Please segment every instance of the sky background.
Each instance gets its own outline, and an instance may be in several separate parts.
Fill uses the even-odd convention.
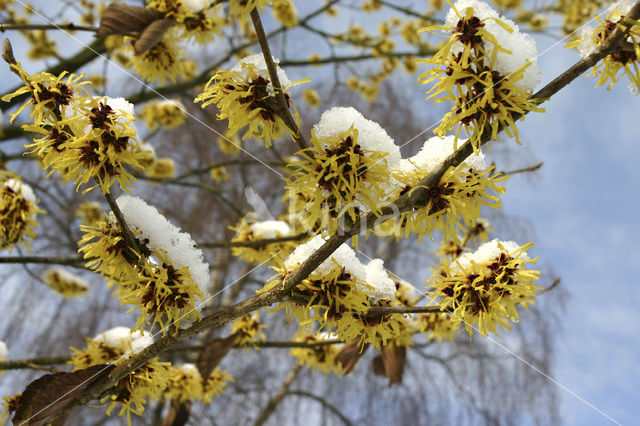
[[[624,80],[609,91],[602,87],[596,89],[594,79],[581,77],[544,104],[547,113],[531,114],[519,125],[523,138],[522,154],[545,164],[533,180],[515,175],[507,184],[507,192],[502,199],[506,213],[528,218],[533,225],[535,252],[562,280],[561,285],[569,294],[566,312],[563,316],[564,329],[557,340],[557,361],[553,378],[587,402],[562,391],[562,414],[567,425],[602,424],[614,423],[597,410],[623,424],[637,424],[637,403],[640,398],[640,391],[637,385],[640,381],[640,297],[637,269],[640,264],[640,251],[636,248],[640,237],[639,209],[640,189],[638,121],[640,117],[640,99],[630,93]],[[558,45],[540,57],[539,64],[543,73],[543,84],[554,78],[579,58]],[[548,38],[537,37],[540,53],[554,42]],[[551,292],[543,297],[554,297]]]
[[[640,398],[640,293],[637,269],[640,264],[640,251],[636,248],[640,238],[640,173],[637,168],[640,155],[638,124],[640,117],[640,99],[630,93],[624,80],[610,90],[595,87],[595,79],[580,77],[545,104],[545,114],[531,113],[519,126],[524,146],[515,148],[511,154],[522,157],[521,165],[544,161],[544,167],[534,176],[516,175],[506,183],[507,192],[502,198],[505,214],[525,219],[535,245],[532,253],[540,257],[540,269],[551,268],[562,280],[561,286],[569,294],[563,319],[563,329],[558,336],[554,379],[569,391],[560,392],[562,399],[561,412],[566,425],[615,424],[612,419],[623,424],[637,424],[637,404]],[[563,42],[540,56],[539,63],[545,84],[579,59],[576,53],[562,47]],[[547,37],[537,37],[539,51],[543,52],[556,41]],[[423,88],[416,83],[416,96],[421,96]],[[4,80],[8,74],[4,68],[2,74]],[[553,291],[543,297],[554,297]],[[76,41],[70,51],[77,50]]]

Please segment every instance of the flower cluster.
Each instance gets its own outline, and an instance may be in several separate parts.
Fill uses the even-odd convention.
[[[244,246],[232,246],[232,254],[247,261],[260,264],[267,261],[274,262],[286,258],[297,245],[297,241],[278,241],[279,239],[292,236],[292,230],[288,224],[284,221],[270,220],[250,223],[245,217],[234,229],[238,233],[231,240],[232,244],[245,242],[250,244],[255,242],[257,244]],[[260,241],[265,241],[261,245]]]
[[[76,210],[75,214],[80,218],[82,224],[87,225],[93,225],[99,222],[102,218],[103,211],[100,204],[96,202],[89,201],[85,201],[80,204]]]
[[[508,323],[517,321],[519,317],[516,307],[520,305],[526,308],[535,302],[536,292],[541,287],[536,287],[532,284],[538,277],[539,271],[525,269],[526,265],[535,262],[528,257],[525,250],[533,244],[519,246],[512,241],[506,242],[493,240],[480,246],[475,252],[462,255],[452,262],[445,261],[439,272],[428,281],[431,301],[439,304],[443,310],[450,311],[451,317],[464,323],[467,334],[472,335],[474,329],[484,336],[489,332],[496,332],[497,327],[510,329]],[[436,337],[441,333],[434,328],[433,332]],[[435,319],[442,320],[444,316]],[[453,321],[448,317],[447,322]]]
[[[164,100],[149,103],[142,108],[140,112],[140,116],[150,130],[153,130],[159,127],[168,129],[180,126],[185,122],[186,115],[186,111],[180,100]]]
[[[220,70],[208,81],[203,92],[194,101],[203,102],[202,108],[215,103],[219,110],[218,119],[228,119],[228,126],[231,134],[236,134],[240,129],[249,126],[242,139],[251,138],[264,139],[266,146],[270,146],[271,140],[282,137],[288,129],[284,123],[278,112],[281,108],[276,97],[274,88],[269,79],[269,75],[263,55],[257,54],[245,58],[229,70]],[[289,100],[288,89],[295,84],[290,81],[283,70],[278,68],[278,78],[289,105],[293,105]],[[276,65],[278,60],[274,58]]]
[[[165,333],[169,324],[179,328],[181,324],[200,317],[197,304],[198,300],[204,300],[209,280],[208,265],[202,261],[202,252],[195,248],[195,244],[189,235],[182,232],[168,221],[154,208],[138,198],[123,196],[118,199],[117,203],[134,236],[136,247],[131,247],[119,223],[113,218],[108,218],[96,225],[80,227],[85,233],[80,242],[81,250],[86,258],[91,259],[87,265],[98,272],[109,280],[110,285],[116,285],[116,292],[123,303],[130,304],[141,311],[136,327],[143,329],[149,323],[152,327],[157,323]]]
[[[224,18],[222,15],[220,6],[206,0],[188,0],[184,1],[170,0],[152,0],[147,3],[147,8],[154,9],[163,13],[165,18],[172,18],[180,32],[177,36],[182,39],[194,39],[196,43],[201,45],[212,40],[214,34],[220,34],[221,28],[224,24]]]
[[[626,22],[625,16],[636,2],[629,0],[620,0],[609,7],[605,13],[606,19],[596,18],[600,24],[597,28],[586,26],[582,28],[581,37],[567,46],[577,47],[581,56],[585,58],[597,50],[599,46],[603,43],[615,28],[620,27],[628,30],[628,36],[619,50],[607,56],[595,65],[589,75],[598,79],[596,88],[609,82],[607,87],[610,88],[625,75],[630,79],[630,89],[636,94],[640,93],[640,21]]]
[[[414,322],[418,331],[425,334],[431,340],[437,339],[438,343],[442,343],[443,340],[446,339],[453,343],[454,336],[458,331],[462,321],[458,318],[453,317],[451,314],[444,312],[438,313],[428,313],[419,315]]]
[[[475,149],[480,146],[482,135],[487,131],[494,140],[499,130],[504,129],[510,137],[514,136],[519,140],[515,121],[527,111],[542,111],[531,97],[531,92],[540,80],[540,72],[537,66],[537,52],[535,42],[530,36],[520,32],[514,22],[502,17],[485,3],[477,0],[458,0],[446,16],[446,26],[426,27],[427,31],[445,30],[453,32],[451,37],[432,58],[422,61],[435,67],[419,76],[422,84],[434,84],[427,92],[436,102],[451,101],[455,104],[434,131],[441,136],[457,126],[456,139],[464,126]]]
[[[266,325],[261,323],[259,317],[259,313],[255,311],[255,313],[242,316],[235,320],[231,325],[231,333],[237,336],[236,337],[235,343],[240,346],[247,347],[252,347],[256,348],[256,342],[265,340],[265,334],[260,330],[266,327]]]
[[[30,243],[26,238],[35,238],[35,234],[34,227],[38,226],[35,214],[45,212],[37,207],[35,194],[29,185],[23,182],[17,175],[7,172],[0,173],[0,250],[9,249],[10,252],[16,245],[21,244],[30,249]]]
[[[108,401],[107,415],[119,405],[119,416],[127,415],[128,424],[131,424],[130,414],[142,415],[147,400],[155,400],[159,399],[169,377],[170,363],[161,362],[154,358],[128,375],[117,384],[115,394],[105,397],[102,402]],[[84,349],[71,348],[73,353],[69,362],[74,367],[74,371],[82,369],[95,365],[111,362],[117,362],[140,352],[154,342],[149,333],[132,332],[126,327],[116,327],[97,335],[93,338],[87,338],[87,345]]]
[[[272,12],[277,21],[281,24],[288,28],[295,27],[298,23],[298,15],[295,4],[293,0],[272,0]]]
[[[344,368],[342,364],[336,361],[336,356],[339,354],[343,344],[322,344],[329,340],[333,340],[331,335],[326,333],[314,334],[300,333],[292,339],[293,341],[307,344],[312,347],[298,347],[291,349],[289,353],[297,359],[299,363],[313,370],[316,370],[326,374],[333,373],[338,376],[344,374]]]
[[[312,129],[311,147],[298,153],[303,160],[290,164],[294,171],[287,183],[287,196],[293,199],[296,211],[300,212],[307,229],[317,230],[328,226],[330,233],[337,225],[336,219],[346,215],[353,219],[362,212],[377,211],[384,204],[394,186],[389,181],[389,171],[400,159],[399,148],[378,124],[365,118],[354,108],[335,107],[323,113],[320,122]]]
[[[403,326],[402,319],[392,315],[368,316],[368,309],[374,306],[388,306],[395,302],[395,285],[384,270],[382,260],[376,259],[365,266],[357,259],[354,250],[343,244],[333,254],[292,290],[291,299],[279,307],[285,307],[295,314],[299,323],[308,333],[315,322],[319,324],[320,329],[335,334],[343,341],[356,341],[363,345],[369,342],[379,348],[390,339],[399,335]],[[322,245],[324,241],[323,237],[317,236],[300,246],[285,260],[283,268],[275,268],[279,273],[261,291],[266,291],[279,285],[286,281],[289,272],[297,267]]]
[[[424,205],[417,206],[414,210],[402,214],[381,224],[375,232],[382,235],[395,235],[399,237],[406,237],[411,233],[417,233],[421,239],[426,233],[430,235],[436,230],[444,234],[446,240],[456,239],[457,231],[465,226],[473,226],[480,215],[481,206],[500,207],[498,196],[505,190],[498,184],[508,178],[494,173],[492,167],[487,168],[484,154],[479,151],[467,157],[458,167],[448,169],[435,187],[429,189]],[[420,180],[433,170],[439,167],[446,158],[453,153],[456,144],[454,135],[443,138],[433,137],[426,141],[419,153],[409,158],[401,160],[391,173],[397,182],[396,197],[408,193],[419,187]]]
[[[32,124],[24,125],[24,129],[42,135],[31,143],[31,152],[41,160],[43,168],[58,172],[65,182],[72,181],[79,186],[89,182],[98,184],[104,193],[109,193],[111,185],[117,181],[123,189],[128,190],[134,177],[127,171],[126,166],[141,168],[139,161],[145,156],[136,138],[137,133],[133,124],[133,105],[122,98],[92,97],[84,87],[88,82],[80,82],[81,76],[68,75],[64,72],[57,76],[44,72],[30,76],[17,64],[10,65],[22,78],[24,86],[1,99],[8,100],[27,92],[31,97],[16,113],[12,114],[12,120],[30,104],[33,108],[31,115],[33,119]]]
[[[72,298],[86,295],[89,291],[89,285],[86,281],[79,277],[59,268],[51,268],[44,274],[43,278],[46,284],[53,290],[66,298]]]

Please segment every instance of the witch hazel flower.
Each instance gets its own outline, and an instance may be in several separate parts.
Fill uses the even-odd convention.
[[[264,139],[266,147],[270,146],[271,140],[281,138],[288,129],[278,112],[280,108],[263,54],[256,54],[245,58],[229,70],[219,70],[209,81],[200,95],[195,98],[195,102],[203,102],[202,108],[215,103],[219,110],[218,119],[228,119],[229,130],[234,134],[248,126],[242,138],[243,140],[247,138]],[[295,118],[299,121],[298,113],[293,104],[289,99],[289,88],[302,82],[292,82],[283,70],[277,67],[278,59],[272,58],[277,68],[278,79],[289,106],[293,106]]]
[[[541,74],[537,64],[537,49],[532,37],[519,31],[518,26],[512,21],[501,16],[485,3],[477,0],[458,0],[446,16],[445,25],[426,27],[424,31],[451,31],[449,39],[433,57],[422,61],[435,67],[423,73],[418,80],[423,84],[432,84],[431,88],[427,91],[428,99],[433,99],[437,102],[450,101],[455,103],[450,112],[445,115],[440,125],[433,131],[441,136],[456,127],[456,141],[463,127],[476,151],[480,147],[482,135],[489,131],[491,138],[496,138],[499,130],[504,129],[509,137],[515,136],[519,142],[517,128],[515,124],[516,116],[529,111],[542,111],[531,97],[533,89],[540,81]]]
[[[604,13],[604,19],[597,15],[596,20],[601,24],[596,27],[586,26],[582,28],[581,37],[566,46],[576,48],[583,59],[587,57],[598,50],[615,28],[619,26],[627,29],[628,33],[619,50],[607,56],[596,64],[588,75],[598,79],[596,88],[608,83],[607,88],[611,88],[618,81],[625,76],[629,79],[631,92],[635,94],[640,94],[640,21],[625,22],[625,17],[636,2],[630,0],[620,0],[610,6]]]
[[[365,266],[357,257],[353,249],[343,244],[301,282],[292,291],[290,299],[278,307],[285,307],[296,316],[300,325],[310,332],[313,324],[317,322],[321,330],[336,334],[342,341],[356,341],[363,345],[369,343],[379,347],[400,334],[402,327],[401,318],[390,315],[382,316],[372,319],[367,314],[371,306],[389,306],[395,302],[395,284],[389,277],[381,259],[375,259]],[[285,282],[288,275],[305,261],[323,245],[325,239],[318,235],[307,242],[298,246],[284,262],[283,267],[275,267],[277,273],[260,292],[264,292]]]
[[[359,214],[378,210],[387,201],[394,187],[393,180],[389,178],[390,171],[400,159],[400,150],[393,140],[379,124],[365,118],[362,114],[352,107],[335,107],[324,112],[319,123],[312,129],[311,147],[298,153],[302,160],[294,164],[294,171],[287,184],[289,197],[294,198],[296,211],[301,211],[305,222],[313,229],[317,229],[316,224],[319,221],[331,231],[337,224],[335,219],[347,214],[352,220]]]
[[[457,231],[465,226],[473,226],[480,215],[481,206],[501,207],[498,196],[506,191],[498,184],[508,178],[497,174],[492,174],[493,167],[487,167],[485,156],[480,150],[468,156],[459,166],[447,170],[437,185],[429,189],[426,201],[412,210],[382,223],[374,232],[385,236],[394,235],[399,238],[408,236],[412,233],[418,234],[420,240],[426,234],[432,235],[435,230],[442,233],[446,239],[456,239]],[[395,195],[397,197],[411,192],[419,187],[419,182],[432,171],[440,166],[445,159],[455,151],[456,139],[451,135],[443,138],[433,137],[427,140],[420,151],[416,155],[399,161],[392,171],[392,175],[398,183]]]
[[[535,302],[536,291],[541,289],[532,283],[538,279],[539,271],[527,269],[527,265],[534,263],[536,259],[531,259],[526,252],[533,244],[531,243],[521,246],[512,241],[502,242],[496,239],[481,245],[472,253],[466,253],[451,262],[445,260],[439,271],[427,283],[431,301],[440,305],[443,311],[448,311],[452,318],[464,323],[465,329],[470,336],[475,329],[484,337],[489,332],[496,332],[498,327],[510,329],[509,323],[518,321],[519,317],[517,306],[527,307]]]
[[[208,293],[209,272],[207,263],[203,262],[203,255],[189,235],[181,231],[160,214],[155,207],[149,205],[137,197],[121,196],[116,201],[136,241],[137,248],[129,247],[117,221],[113,218],[108,218],[96,225],[80,227],[85,233],[80,242],[81,250],[86,258],[94,258],[87,265],[109,279],[110,285],[114,285],[122,303],[131,304],[141,312],[135,328],[143,329],[147,325],[159,325],[165,334],[169,325],[177,327],[200,318],[199,308]]]

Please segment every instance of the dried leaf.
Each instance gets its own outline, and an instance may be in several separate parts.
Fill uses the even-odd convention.
[[[202,377],[206,380],[213,370],[219,365],[223,358],[227,355],[234,345],[237,338],[237,334],[233,334],[226,338],[222,338],[212,339],[200,353],[197,361],[197,365]]]
[[[134,54],[139,55],[151,49],[159,43],[167,30],[174,24],[174,19],[160,19],[154,21],[147,26],[134,44]]]
[[[377,354],[372,360],[372,369],[374,374],[380,376],[386,377],[386,372],[384,362],[382,356],[382,354]]]
[[[94,382],[109,374],[115,365],[100,364],[70,373],[63,373],[47,374],[35,380],[28,385],[21,396],[12,423],[27,426],[37,426],[46,424],[51,422],[54,415],[62,410],[89,386]]]
[[[383,361],[385,374],[389,381],[389,386],[401,381],[404,369],[406,358],[406,346],[398,346],[391,344],[384,347],[382,351],[382,359]]]
[[[365,353],[369,346],[369,344],[365,344],[362,348],[359,343],[348,343],[350,344],[345,344],[341,351],[338,354],[335,359],[336,362],[342,364],[344,369],[344,373],[347,374],[351,372],[362,355]]]
[[[101,18],[99,29],[96,33],[96,38],[104,38],[110,35],[120,35],[143,32],[151,23],[162,18],[163,14],[155,10],[142,7],[126,5],[127,4],[112,3],[106,9]]]

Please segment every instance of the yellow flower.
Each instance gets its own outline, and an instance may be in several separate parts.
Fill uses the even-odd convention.
[[[211,403],[214,396],[218,396],[222,395],[226,386],[228,381],[234,381],[233,376],[227,372],[218,368],[216,368],[208,377],[204,384],[203,391],[203,402],[207,404]]]
[[[234,134],[244,127],[249,126],[242,139],[251,137],[265,140],[266,147],[270,146],[271,140],[282,137],[288,129],[281,118],[277,113],[280,108],[269,78],[263,55],[257,54],[244,59],[230,70],[220,70],[212,77],[206,85],[203,93],[196,97],[195,102],[203,102],[202,108],[215,103],[219,109],[218,119],[229,119],[229,130]],[[297,83],[292,83],[282,70],[278,70],[278,76],[286,97],[288,101],[288,88]],[[298,116],[296,110],[294,116]]]
[[[491,128],[491,138],[495,139],[499,130],[502,126],[509,136],[519,138],[514,116],[529,111],[542,112],[535,100],[530,99],[533,87],[540,81],[540,75],[536,61],[537,54],[535,43],[531,37],[518,31],[516,24],[509,20],[503,19],[494,11],[489,8],[474,10],[471,6],[461,13],[454,7],[457,16],[449,13],[446,26],[426,27],[426,31],[446,30],[452,32],[451,38],[430,59],[422,61],[435,67],[423,73],[418,80],[423,84],[435,83],[426,93],[437,102],[451,101],[455,104],[434,132],[441,136],[457,126],[456,138],[464,127],[476,151],[479,147],[482,134]]]
[[[180,100],[164,100],[147,104],[140,110],[140,116],[149,130],[153,130],[159,127],[170,129],[184,124],[186,117],[186,111]]]
[[[426,333],[428,338],[431,340],[437,339],[440,345],[444,339],[447,339],[453,343],[454,336],[460,328],[461,319],[452,317],[452,315],[444,312],[438,313],[428,313],[419,315],[415,320],[419,332]]]
[[[489,332],[496,332],[497,327],[510,329],[508,322],[518,322],[517,304],[527,308],[529,304],[535,303],[536,293],[541,287],[535,287],[532,282],[538,278],[539,271],[525,269],[526,265],[536,262],[528,257],[525,250],[533,245],[529,244],[520,247],[514,242],[501,242],[494,240],[482,245],[472,254],[464,254],[452,262],[444,261],[439,273],[434,274],[429,281],[431,302],[439,304],[443,310],[450,310],[452,318],[463,321],[468,334],[472,335],[474,329],[484,336]]]
[[[231,333],[237,336],[235,343],[240,346],[257,348],[255,342],[260,341],[264,341],[266,338],[261,329],[266,328],[265,324],[260,323],[259,317],[259,313],[255,311],[255,313],[242,316],[231,323]]]
[[[117,384],[115,393],[102,399],[103,403],[108,401],[107,416],[115,408],[120,406],[119,415],[127,417],[127,424],[131,424],[131,414],[142,415],[147,400],[159,400],[171,374],[170,363],[161,362],[154,358],[131,373]],[[97,335],[93,338],[87,338],[87,346],[81,350],[73,347],[71,349],[73,353],[69,362],[73,366],[75,371],[94,365],[106,363],[121,362],[131,356],[140,352],[152,343],[153,339],[149,333],[132,332],[126,327],[116,327]]]
[[[596,64],[588,75],[598,79],[596,88],[608,83],[608,90],[625,75],[631,81],[630,87],[633,93],[640,93],[640,21],[634,21],[630,23],[622,23],[630,5],[621,9],[614,4],[606,12],[607,19],[596,18],[600,24],[597,28],[584,27],[580,38],[566,46],[577,47],[581,56],[585,58],[595,51],[608,37],[617,26],[628,29],[628,36],[625,41],[626,47],[607,56]]]
[[[22,394],[20,393],[12,396],[4,396],[2,399],[2,403],[0,404],[0,408],[2,408],[0,418],[0,424],[4,425],[8,421],[10,416],[17,410],[20,398]]]
[[[338,355],[343,345],[341,344],[328,344],[324,345],[320,345],[307,348],[301,347],[291,349],[289,353],[297,359],[299,363],[313,370],[317,370],[323,373],[328,374],[332,372],[339,377],[344,373],[344,368],[342,364],[335,361],[336,356]],[[316,343],[321,343],[326,340],[329,340],[331,336],[326,333],[322,333],[318,335],[308,334],[300,331],[293,339],[294,342],[298,342],[311,344]]]
[[[210,174],[211,179],[216,182],[223,182],[229,179],[229,174],[226,168],[222,166],[218,167],[216,167],[211,169]]]
[[[117,394],[105,397],[101,400],[103,403],[109,401],[106,413],[108,416],[115,408],[119,407],[118,416],[126,416],[128,425],[131,425],[131,414],[142,415],[144,411],[147,400],[152,401],[156,401],[160,399],[165,388],[171,372],[170,363],[166,362],[160,362],[156,358],[131,373],[125,378],[120,381],[117,386]]]
[[[83,296],[87,294],[89,290],[88,282],[64,270],[56,268],[52,268],[47,271],[43,277],[44,280],[51,289],[59,293],[66,298],[71,298]]]
[[[302,98],[310,107],[315,108],[319,107],[321,103],[321,99],[318,93],[313,89],[306,89],[302,94]]]
[[[285,197],[291,198],[296,204],[296,211],[302,215],[301,220],[307,224],[308,228],[315,230],[318,222],[324,227],[329,226],[330,233],[339,224],[336,220],[345,215],[353,219],[362,212],[372,211],[377,212],[388,195],[389,185],[389,167],[399,159],[399,150],[392,140],[378,124],[366,119],[353,108],[333,108],[323,113],[320,123],[313,128],[310,148],[297,153],[303,159],[293,165],[294,171],[288,179],[287,188],[290,189]],[[306,194],[303,199],[296,194]],[[364,132],[364,137],[360,138],[360,132]]]
[[[186,57],[185,50],[178,45],[176,41],[177,36],[175,31],[170,30],[164,36],[162,40],[149,50],[132,58],[131,65],[138,74],[146,81],[152,83],[157,81],[159,86],[165,86],[169,80],[174,84],[178,78],[185,78],[187,73],[186,66]]]
[[[25,84],[13,93],[2,96],[2,101],[9,101],[15,97],[26,93],[30,94],[30,99],[11,115],[10,123],[26,108],[30,105],[34,108],[30,115],[33,119],[33,123],[37,126],[47,122],[54,122],[58,120],[63,109],[76,103],[75,100],[89,94],[83,86],[91,83],[87,81],[80,81],[84,75],[68,74],[65,70],[58,76],[45,72],[38,73],[31,76],[22,69],[20,62],[9,66],[17,73]]]
[[[163,157],[153,160],[149,166],[145,168],[145,172],[148,176],[152,178],[165,179],[173,178],[175,175],[175,164],[173,159],[169,157]]]
[[[443,234],[445,239],[452,240],[457,239],[457,231],[463,227],[475,225],[482,206],[500,207],[498,195],[504,193],[505,189],[499,185],[509,177],[493,174],[493,167],[486,168],[484,155],[479,152],[469,156],[464,162],[455,168],[449,168],[435,187],[429,189],[428,197],[424,204],[411,211],[402,214],[381,224],[374,232],[379,235],[403,237],[407,237],[412,233],[418,234],[419,240],[426,234],[432,235],[435,230]],[[444,139],[434,137],[426,141],[421,151],[413,157],[401,161],[392,173],[399,185],[397,196],[409,193],[417,188],[416,184],[432,170],[437,167],[455,150],[455,138],[450,136]]]
[[[227,129],[223,135],[217,138],[218,145],[221,151],[226,154],[231,155],[237,155],[241,151],[242,143],[235,132]]]
[[[12,173],[2,172],[0,178],[0,249],[7,249],[11,252],[16,245],[21,244],[30,250],[30,243],[26,238],[35,239],[35,234],[34,227],[39,226],[35,218],[37,213],[44,213],[44,211],[39,209],[36,204],[36,198],[33,190],[16,175]]]
[[[280,221],[272,221],[252,222],[243,218],[237,226],[230,228],[236,231],[236,235],[231,240],[232,243],[259,241],[266,240],[271,240],[292,235],[292,230],[286,222]],[[260,264],[269,260],[272,262],[282,260],[292,252],[299,242],[295,241],[283,241],[281,242],[274,242],[251,246],[232,246],[232,254],[246,261]]]
[[[190,363],[187,363],[171,369],[171,374],[167,382],[167,387],[164,391],[164,397],[174,399],[181,403],[191,400],[203,400],[203,380],[199,371],[195,365]]]
[[[272,0],[272,12],[277,21],[284,26],[288,28],[295,27],[298,23],[298,14],[296,9],[295,4],[292,0]]]
[[[138,198],[121,196],[117,202],[130,228],[140,252],[129,246],[119,225],[114,218],[108,218],[95,226],[80,226],[85,233],[79,243],[81,252],[88,261],[87,266],[96,271],[107,278],[109,286],[116,285],[116,293],[123,304],[133,305],[130,311],[139,310],[139,316],[135,328],[143,329],[149,324],[152,328],[157,324],[165,334],[169,325],[179,327],[183,323],[200,318],[197,302],[205,299],[203,294],[207,291],[208,265],[202,261],[202,253],[195,248],[195,244],[188,234],[183,233],[158,213],[156,209]],[[162,235],[157,231],[162,228]]]

